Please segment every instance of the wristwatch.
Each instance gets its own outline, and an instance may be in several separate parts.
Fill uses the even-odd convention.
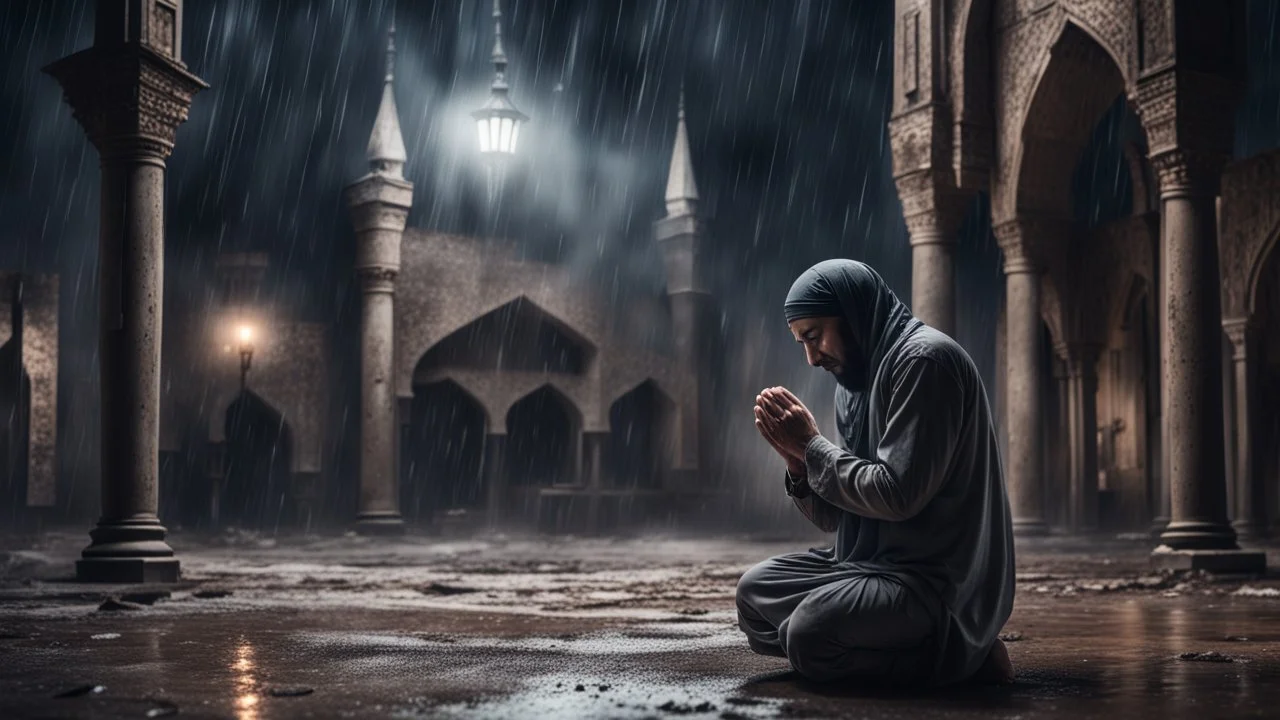
[[[797,499],[803,499],[812,494],[812,490],[807,481],[807,477],[802,476],[798,478],[792,476],[789,471],[785,473],[785,479],[784,484],[787,496]]]

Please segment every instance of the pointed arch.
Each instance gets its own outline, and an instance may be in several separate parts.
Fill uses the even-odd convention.
[[[567,323],[528,298],[521,294],[458,326],[426,350],[415,363],[413,377],[416,382],[432,370],[452,367],[476,370],[517,370],[583,374],[596,352],[595,344]]]
[[[1064,15],[1049,51],[1045,53],[1028,101],[1016,126],[1022,142],[1017,144],[1012,187],[1017,214],[1041,214],[1062,217],[1070,217],[1071,184],[1076,162],[1091,132],[1106,110],[1126,88],[1122,66],[1089,29],[1069,15]]]

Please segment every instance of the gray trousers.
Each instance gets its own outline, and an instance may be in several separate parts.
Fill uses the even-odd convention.
[[[815,551],[776,556],[751,568],[739,581],[736,594],[739,623],[754,651],[788,658],[795,671],[808,679],[822,682],[843,679],[860,679],[897,684],[930,683],[938,661],[937,626],[940,613],[892,575],[868,571],[855,563],[838,563]]]

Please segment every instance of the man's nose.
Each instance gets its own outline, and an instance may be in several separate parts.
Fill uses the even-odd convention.
[[[820,359],[815,349],[811,347],[805,346],[806,358],[809,364],[814,367],[818,367],[820,364]]]

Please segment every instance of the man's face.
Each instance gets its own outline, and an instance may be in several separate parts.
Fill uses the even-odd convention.
[[[850,363],[849,348],[845,336],[843,319],[839,317],[811,317],[797,319],[790,322],[789,326],[795,338],[804,348],[807,362],[814,367],[820,367],[838,377],[848,372]]]

